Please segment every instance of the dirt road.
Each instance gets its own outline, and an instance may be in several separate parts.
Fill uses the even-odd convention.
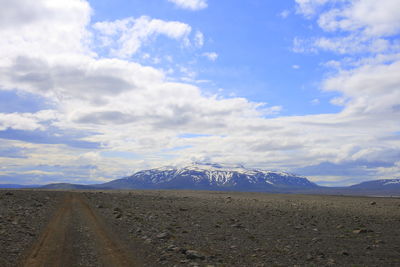
[[[109,230],[99,218],[89,205],[81,194],[73,193],[68,193],[65,198],[61,206],[57,211],[43,232],[41,236],[28,253],[26,258],[21,265],[30,267],[63,266],[141,266],[140,262],[133,259],[132,253]]]

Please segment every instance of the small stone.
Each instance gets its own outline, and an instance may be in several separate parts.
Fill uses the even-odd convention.
[[[11,192],[6,192],[5,194],[6,196],[10,196],[15,195]]]
[[[344,227],[344,226],[340,224],[335,227],[338,229],[343,229]]]
[[[374,205],[378,204],[374,201],[370,202],[370,205]]]
[[[38,202],[34,204],[34,207],[41,207],[44,205],[42,203]]]
[[[244,226],[243,225],[239,223],[234,223],[236,224],[232,224],[231,227],[238,228],[244,228]]]
[[[100,204],[101,205],[97,205],[97,208],[101,209],[106,207],[104,207],[104,206]]]
[[[115,217],[116,219],[120,219],[122,216],[122,214],[120,213],[116,214]]]
[[[35,236],[35,233],[29,231],[29,232],[26,233],[30,236]]]
[[[179,251],[179,248],[174,245],[169,245],[166,250],[169,251]]]
[[[330,258],[327,260],[327,265],[335,265],[336,263],[336,261],[334,259]]]
[[[318,252],[317,254],[317,258],[320,260],[324,258],[325,258],[325,254],[321,252]]]
[[[115,212],[121,213],[123,211],[118,207],[116,207],[112,210]]]
[[[199,251],[193,250],[187,250],[185,254],[188,259],[199,259],[203,260],[206,258],[198,252]]]
[[[170,236],[170,234],[165,232],[161,233],[156,236],[158,239],[168,239]]]
[[[307,254],[306,259],[308,261],[310,261],[314,259],[314,258],[311,254]]]
[[[343,251],[342,250],[341,255],[347,256],[351,255],[346,251]]]
[[[355,234],[361,234],[365,233],[372,232],[372,230],[367,230],[369,229],[361,228],[363,229],[359,229],[353,230],[354,235]]]

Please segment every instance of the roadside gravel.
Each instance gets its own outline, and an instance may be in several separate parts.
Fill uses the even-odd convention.
[[[400,266],[400,199],[392,198],[383,198],[291,195],[222,192],[160,191],[126,191],[124,192],[88,192],[84,195],[119,236],[134,247],[142,249],[149,258],[157,260],[152,263],[148,260],[148,266],[332,266]]]
[[[24,190],[0,190],[0,266],[4,267],[11,266],[16,266],[24,255],[24,253],[38,237],[41,231],[47,223],[65,193],[59,192]]]

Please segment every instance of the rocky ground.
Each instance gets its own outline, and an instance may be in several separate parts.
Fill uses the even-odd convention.
[[[0,266],[4,267],[17,265],[19,259],[23,257],[25,252],[38,237],[41,231],[49,220],[52,214],[56,209],[64,193],[54,192],[45,192],[29,190],[30,191],[18,190],[0,190]]]
[[[68,259],[80,266],[108,266],[99,264],[104,261],[98,257],[106,257],[101,249],[113,251],[119,257],[107,259],[111,261],[132,257],[137,266],[363,266],[400,266],[400,198],[382,198],[290,195],[220,192],[162,191],[145,191],[63,192],[14,190],[0,192],[0,266],[14,266],[23,260],[32,245],[47,231],[49,236],[62,237],[63,228],[70,233],[63,242],[74,244],[69,247],[70,257],[79,257],[79,259]],[[50,213],[59,214],[56,218],[50,219]],[[61,222],[65,223],[64,227],[53,227]],[[71,200],[65,201],[67,195]]]
[[[107,222],[124,238],[129,241],[142,244],[146,251],[157,260],[148,266],[341,266],[400,266],[400,199],[390,198],[284,195],[244,193],[165,191],[133,191],[131,192],[85,193],[87,198]]]

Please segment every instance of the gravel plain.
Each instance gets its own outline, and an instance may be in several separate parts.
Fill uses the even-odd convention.
[[[90,202],[107,222],[118,232],[121,237],[143,245],[148,254],[157,260],[148,266],[341,266],[400,266],[400,198],[385,198],[270,194],[250,193],[183,191],[132,191],[128,192],[85,193]]]
[[[24,258],[59,206],[66,194],[76,194],[89,206],[88,211],[96,214],[101,222],[121,243],[126,253],[130,254],[138,260],[140,266],[338,266],[400,266],[400,198],[384,198],[333,196],[296,195],[226,192],[182,191],[89,191],[74,192],[25,190],[1,190],[0,195],[0,266],[17,266]],[[90,245],[96,231],[92,231],[92,235],[83,234],[75,240],[81,240],[84,247],[79,249],[80,242],[74,242],[74,250],[82,260],[73,260],[85,266],[85,255],[99,255],[92,252]],[[72,236],[80,235],[76,230]]]
[[[52,215],[58,207],[64,193],[60,192],[25,190],[0,190],[0,266],[4,267],[13,266],[17,266],[20,259],[24,257],[26,252],[39,236],[42,230],[50,219]]]

